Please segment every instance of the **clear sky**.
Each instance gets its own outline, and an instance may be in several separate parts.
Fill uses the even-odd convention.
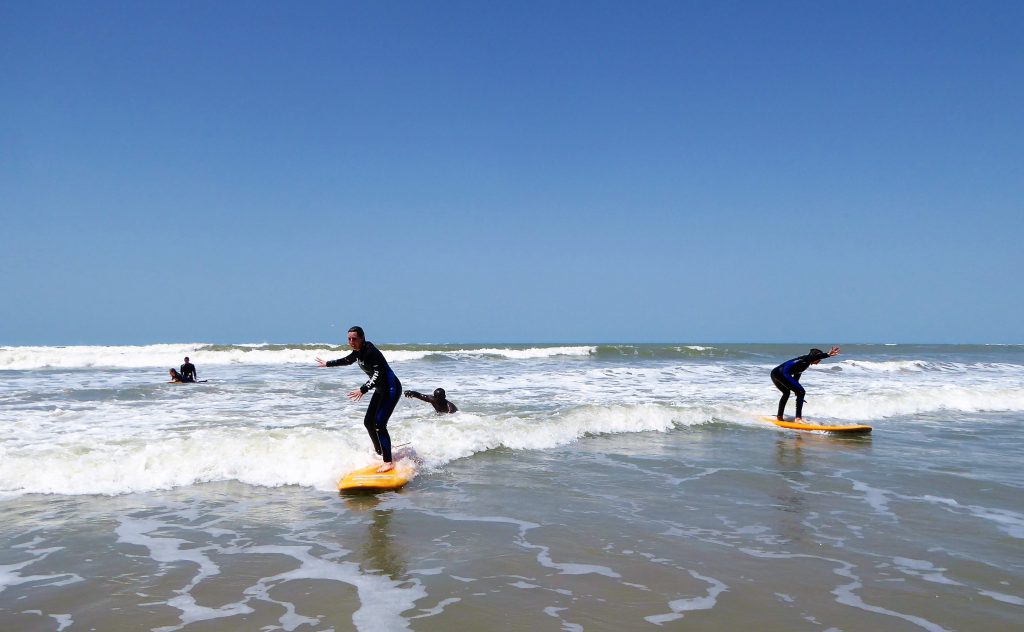
[[[138,344],[158,342],[341,342],[349,324],[363,324],[369,339],[381,342],[971,342],[1024,343],[1024,2],[523,2],[0,2],[0,344]]]

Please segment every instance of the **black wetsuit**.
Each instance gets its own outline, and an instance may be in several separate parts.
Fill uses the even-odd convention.
[[[779,403],[777,417],[783,417],[785,407],[791,392],[795,392],[797,396],[796,409],[796,417],[801,419],[806,390],[800,385],[799,380],[802,374],[813,362],[822,360],[830,357],[827,352],[810,354],[791,359],[774,368],[771,373],[771,378],[775,386],[783,393]]]
[[[359,389],[365,395],[369,390],[376,389],[372,397],[364,419],[364,424],[370,436],[376,452],[382,456],[385,462],[392,462],[391,441],[386,426],[403,392],[401,384],[382,354],[371,342],[364,341],[359,351],[355,351],[343,358],[326,362],[328,367],[349,365],[358,362],[359,367],[367,374],[368,379]]]
[[[196,371],[195,366],[189,362],[180,366],[180,374],[182,382],[196,382]]]
[[[430,403],[438,414],[454,413],[459,410],[453,403],[446,399],[442,399],[429,395],[425,395],[415,391],[409,390],[405,391],[406,396],[415,398]]]

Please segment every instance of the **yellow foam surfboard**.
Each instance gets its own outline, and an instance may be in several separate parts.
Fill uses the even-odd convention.
[[[805,419],[803,423],[797,423],[792,421],[793,417],[786,417],[784,421],[779,421],[773,416],[762,416],[761,420],[769,422],[777,426],[789,429],[808,431],[817,431],[843,433],[869,433],[873,430],[871,426],[857,424],[853,425],[822,425],[811,422]]]
[[[399,489],[407,483],[415,476],[416,470],[415,461],[409,458],[396,461],[394,469],[381,473],[376,471],[381,464],[377,463],[345,474],[338,482],[338,491],[382,491]]]

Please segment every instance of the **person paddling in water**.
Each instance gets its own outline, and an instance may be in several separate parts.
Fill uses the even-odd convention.
[[[368,380],[358,389],[348,393],[347,397],[354,402],[360,400],[369,390],[375,390],[364,418],[364,423],[377,454],[382,456],[384,463],[377,471],[385,472],[394,468],[392,457],[391,442],[387,427],[387,423],[403,393],[400,381],[389,366],[382,353],[370,342],[366,341],[363,329],[357,325],[348,330],[348,344],[354,351],[346,357],[326,362],[317,356],[316,361],[319,367],[346,366],[358,362],[359,367],[367,374]]]
[[[442,388],[437,388],[433,391],[433,395],[425,395],[413,390],[405,390],[404,396],[421,400],[430,403],[437,414],[448,414],[458,412],[458,408],[453,403],[446,399],[446,391]]]
[[[168,383],[183,383],[184,381],[178,371],[173,368],[169,368],[169,375],[170,379]]]
[[[774,384],[782,393],[779,403],[776,419],[780,421],[784,421],[784,411],[791,392],[797,393],[795,422],[802,423],[802,410],[805,399],[805,389],[800,385],[799,380],[803,372],[813,365],[819,364],[821,360],[840,354],[839,346],[833,346],[828,353],[816,348],[812,348],[807,355],[801,356],[787,361],[774,368],[771,373],[771,378]]]

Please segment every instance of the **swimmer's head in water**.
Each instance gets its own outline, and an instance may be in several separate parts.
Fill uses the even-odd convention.
[[[445,390],[442,388],[438,388],[434,390],[433,395],[436,399],[444,400],[446,396]]]

